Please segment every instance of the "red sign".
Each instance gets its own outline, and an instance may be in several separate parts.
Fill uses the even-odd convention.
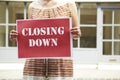
[[[18,57],[21,58],[32,58],[49,57],[70,57],[71,55],[71,46],[70,33],[71,19],[69,18],[56,18],[54,19],[48,19],[32,20],[17,20],[18,39]]]

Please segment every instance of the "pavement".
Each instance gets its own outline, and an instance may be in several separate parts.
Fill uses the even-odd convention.
[[[120,64],[108,63],[101,63],[97,64],[74,64],[74,80],[120,80]],[[23,71],[24,63],[0,63],[0,80],[22,80],[23,74],[22,75]]]

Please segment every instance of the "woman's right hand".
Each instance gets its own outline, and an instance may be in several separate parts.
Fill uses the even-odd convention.
[[[18,33],[17,31],[13,30],[11,30],[10,33],[10,39],[13,41],[17,41]]]

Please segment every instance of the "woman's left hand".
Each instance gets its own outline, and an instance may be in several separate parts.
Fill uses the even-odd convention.
[[[81,37],[81,31],[79,27],[73,27],[71,30],[72,35],[73,39],[77,39],[77,38]]]

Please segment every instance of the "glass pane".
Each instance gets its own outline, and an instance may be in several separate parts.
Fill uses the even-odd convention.
[[[103,39],[112,39],[112,27],[103,27]]]
[[[5,26],[0,26],[0,47],[5,47],[6,43],[6,37],[5,32],[6,34],[6,30]]]
[[[119,18],[120,14],[120,10],[115,10],[115,24],[120,24],[120,16]]]
[[[96,18],[97,13],[95,12],[97,12],[96,8],[83,8],[81,9],[80,22],[82,24],[96,24],[97,19],[96,21],[97,16]]]
[[[21,2],[17,3],[19,2],[9,2],[9,23],[16,23],[16,20],[19,19],[24,19],[24,4]]]
[[[118,26],[114,28],[114,38],[116,39],[120,39],[120,26]]]
[[[85,28],[81,27],[82,35],[82,37],[80,39],[80,47],[83,48],[96,48],[96,28],[94,27],[83,27]]]
[[[97,18],[97,8],[96,3],[81,3],[80,6],[81,10],[80,8],[80,23],[83,24],[96,24]]]
[[[6,6],[5,2],[0,2],[0,23],[5,23],[6,17]]]
[[[115,42],[114,45],[114,54],[116,55],[120,55],[120,42]]]
[[[76,48],[78,47],[78,40],[74,40],[73,38],[73,47]]]
[[[103,17],[103,24],[112,24],[112,11],[110,10],[106,10],[105,12],[104,10]]]
[[[17,46],[17,42],[16,41],[12,41],[10,40],[10,36],[8,37],[9,41],[8,39],[9,43],[9,45],[8,43],[9,47],[16,47]],[[16,27],[14,26],[9,26],[9,32],[8,32],[9,34],[11,30],[16,30]]]
[[[103,55],[112,55],[112,43],[110,42],[103,42]]]

